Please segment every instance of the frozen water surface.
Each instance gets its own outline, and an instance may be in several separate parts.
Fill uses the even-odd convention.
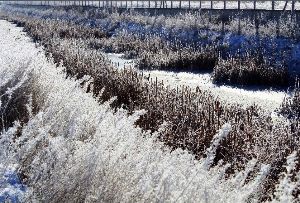
[[[159,81],[163,81],[165,85],[169,85],[170,87],[175,88],[178,86],[188,86],[195,89],[199,87],[203,90],[209,90],[212,94],[220,99],[225,102],[232,104],[236,103],[246,107],[254,104],[260,106],[266,110],[271,112],[280,107],[284,98],[287,94],[283,91],[265,90],[247,90],[247,89],[228,86],[223,85],[219,86],[212,83],[211,74],[207,73],[199,73],[177,72],[165,71],[153,70],[151,71],[143,71],[145,75],[150,74],[150,77],[153,79],[157,78]],[[124,68],[134,67],[134,60],[128,60],[123,58],[123,54],[118,54],[110,53],[108,54],[104,54],[111,63],[117,68]]]

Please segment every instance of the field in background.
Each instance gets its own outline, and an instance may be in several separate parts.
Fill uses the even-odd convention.
[[[119,0],[107,1],[76,1],[15,1],[2,1],[3,4],[13,4],[36,5],[41,5],[64,6],[68,6],[72,5],[79,6],[84,6],[107,7],[130,8],[178,8],[182,9],[186,8],[197,9],[242,9],[275,10],[298,10],[300,6],[300,1],[139,1],[128,1],[124,0],[118,1]]]

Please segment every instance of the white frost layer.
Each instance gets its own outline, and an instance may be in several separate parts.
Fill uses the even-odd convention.
[[[1,157],[0,163],[10,163],[12,156],[22,158],[29,158],[30,167],[28,173],[31,193],[27,195],[32,202],[36,191],[44,197],[43,202],[68,202],[72,201],[101,202],[245,202],[253,191],[252,200],[254,200],[260,183],[265,176],[267,166],[262,165],[262,170],[258,177],[246,184],[241,184],[240,180],[245,180],[249,171],[238,173],[236,177],[225,181],[223,175],[226,167],[216,167],[208,171],[204,166],[205,160],[197,161],[193,156],[182,150],[169,151],[163,144],[155,141],[155,135],[151,136],[135,126],[134,123],[142,112],[138,112],[131,116],[127,116],[127,112],[121,109],[114,113],[107,104],[100,105],[92,95],[85,92],[76,81],[66,78],[59,68],[47,60],[43,52],[39,49],[24,36],[20,29],[5,21],[0,21],[0,51],[1,65],[13,69],[26,67],[17,65],[21,62],[28,65],[27,69],[32,70],[32,77],[34,77],[34,85],[39,91],[37,97],[42,109],[36,116],[31,117],[27,125],[23,128],[21,137],[15,140],[16,145],[12,145],[8,142],[1,142],[0,150],[7,149],[8,156]],[[223,130],[227,132],[229,128],[225,127],[215,136],[217,140],[223,134]],[[9,137],[10,132],[3,132],[0,137]],[[219,142],[214,142],[214,150]],[[15,72],[6,72],[8,76]],[[208,152],[212,160],[213,153]]]

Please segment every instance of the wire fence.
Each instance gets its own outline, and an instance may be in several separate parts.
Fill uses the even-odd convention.
[[[88,1],[84,0],[62,1],[57,0],[39,1],[35,0],[31,1],[21,0],[16,0],[12,1],[0,1],[1,4],[18,4],[31,5],[66,6],[91,6],[95,7],[116,8],[147,8],[151,9],[153,8],[157,9],[162,8],[167,8],[174,9],[172,8],[183,9],[223,9],[246,10],[262,10],[291,11],[300,10],[300,1],[245,1],[241,0],[235,1],[205,1],[201,0],[191,1],[178,1],[174,0],[170,1],[145,1],[139,0],[135,1],[129,0],[108,0]]]

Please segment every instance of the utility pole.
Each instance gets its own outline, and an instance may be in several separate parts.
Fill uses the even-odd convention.
[[[288,1],[286,1],[284,6],[283,11],[285,11],[288,3]]]

